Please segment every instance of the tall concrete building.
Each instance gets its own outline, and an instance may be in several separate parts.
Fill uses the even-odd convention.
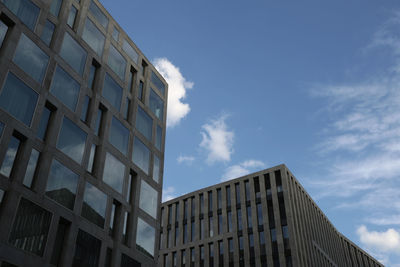
[[[97,0],[0,0],[0,238],[0,266],[154,266],[158,257],[159,205],[161,198],[167,94],[167,85],[165,81],[127,35]]]
[[[367,267],[384,266],[377,261],[337,231],[285,165],[280,165],[275,167],[196,191],[163,203],[161,209],[160,249],[158,266],[165,267],[240,266],[270,266],[321,267],[330,266],[353,267]]]

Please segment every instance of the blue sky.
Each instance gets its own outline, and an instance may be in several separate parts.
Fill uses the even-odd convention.
[[[301,182],[338,230],[388,266],[400,266],[400,14],[400,3],[396,0],[374,1],[370,0],[302,1],[175,1],[141,1],[123,0],[119,1],[101,0],[103,4],[116,19],[142,51],[166,77],[170,84],[164,175],[164,198],[170,198],[238,176],[279,164],[284,162]]]

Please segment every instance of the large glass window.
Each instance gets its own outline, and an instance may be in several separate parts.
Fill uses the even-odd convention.
[[[58,17],[62,2],[62,0],[52,0],[52,3],[50,7],[50,13],[57,17]]]
[[[74,79],[63,69],[59,66],[57,66],[55,72],[51,85],[50,92],[56,97],[65,105],[73,111],[75,110],[79,95],[80,87],[79,83]]]
[[[141,142],[137,137],[135,137],[134,142],[134,148],[132,157],[132,161],[138,166],[148,175],[150,156],[150,151],[146,146],[146,145]]]
[[[102,228],[104,227],[105,218],[105,214],[107,201],[107,195],[105,194],[96,187],[87,182],[86,183],[85,190],[82,209],[82,216]]]
[[[39,256],[42,256],[46,246],[47,238],[52,216],[51,213],[37,205],[23,198],[21,198],[11,233],[9,239],[9,243],[18,248],[35,254]]]
[[[82,37],[85,42],[100,56],[102,55],[105,40],[105,36],[103,34],[95,25],[89,18],[87,18],[83,32]]]
[[[88,164],[87,169],[87,171],[92,172],[93,170],[94,158],[96,151],[96,145],[94,144],[92,144],[90,152]]]
[[[20,140],[13,136],[12,136],[7,149],[6,154],[0,169],[0,174],[1,174],[7,177],[10,177],[11,172],[13,168],[14,162],[19,148],[20,142]]]
[[[2,2],[25,24],[33,31],[35,27],[36,23],[40,10],[41,9],[29,0],[3,0]]]
[[[155,145],[158,150],[161,150],[162,142],[162,128],[158,125],[157,124],[156,131],[156,136]]]
[[[108,62],[109,67],[122,79],[120,80],[124,80],[125,76],[125,72],[126,66],[127,63],[125,59],[117,49],[112,45],[110,45],[109,55]]]
[[[137,63],[138,59],[138,54],[134,48],[124,39],[123,41],[123,45],[122,47],[123,49],[134,62]]]
[[[115,157],[111,154],[107,152],[106,155],[104,171],[103,177],[103,181],[109,185],[115,190],[122,194],[122,189],[124,181],[125,167],[126,166]]]
[[[55,27],[55,25],[51,22],[48,20],[47,19],[43,29],[42,33],[40,37],[47,46],[49,46],[51,42],[53,34]]]
[[[0,46],[1,46],[3,42],[8,29],[8,27],[5,23],[4,25],[4,22],[0,21]]]
[[[40,83],[42,83],[47,67],[49,59],[49,56],[45,53],[32,41],[24,34],[21,34],[20,40],[19,40],[13,60],[15,64],[16,64],[24,71],[28,74],[34,79]]]
[[[40,153],[36,149],[32,149],[32,150],[29,161],[28,162],[28,166],[27,166],[25,175],[23,180],[23,184],[28,187],[31,187],[33,179],[34,174],[36,169],[37,163]]]
[[[83,131],[83,130],[70,120],[64,116],[62,127],[58,139],[57,148],[77,162],[81,163],[84,151],[86,139],[87,137],[87,133]]]
[[[160,159],[156,156],[154,154],[153,170],[153,180],[155,180],[158,184],[160,177]]]
[[[152,71],[151,77],[151,81],[162,94],[163,96],[165,93],[165,86],[164,84],[154,71]]]
[[[86,121],[88,112],[89,104],[90,100],[89,96],[86,95],[84,99],[83,107],[82,108],[81,115],[80,119],[84,122]]]
[[[118,42],[120,32],[119,31],[115,26],[113,29],[113,31],[112,36],[115,41]]]
[[[82,76],[84,69],[87,56],[87,53],[84,48],[81,47],[78,42],[75,41],[69,34],[70,33],[65,33],[64,38],[60,52],[60,56],[78,73]]]
[[[108,24],[109,21],[107,17],[96,4],[92,1],[91,2],[89,9],[89,10],[99,23],[105,28],[107,28]]]
[[[155,229],[143,220],[140,218],[138,218],[137,233],[136,239],[137,249],[141,250],[143,252],[149,254],[152,258],[154,255],[155,235]]]
[[[114,117],[113,116],[109,137],[109,142],[115,147],[122,153],[126,155],[128,150],[129,136],[129,131],[119,120]]]
[[[72,5],[69,13],[67,21],[67,25],[68,25],[72,28],[73,28],[77,14],[78,10]]]
[[[120,110],[122,95],[123,89],[118,84],[110,75],[106,73],[103,88],[102,94],[110,103],[113,106],[119,111]]]
[[[74,258],[72,267],[79,267],[83,266],[88,267],[98,267],[101,245],[101,241],[89,234],[81,230],[79,230],[77,238]]]
[[[46,195],[62,205],[72,210],[73,210],[74,205],[77,186],[79,176],[56,160],[53,160],[50,171],[47,183],[46,191]]]
[[[152,139],[152,129],[153,121],[151,117],[139,106],[138,105],[138,109],[136,119],[136,127],[140,133],[142,133],[150,142]]]
[[[145,211],[154,218],[156,219],[157,214],[158,194],[156,190],[143,180],[142,179],[141,184],[140,199],[139,206],[141,209]]]
[[[151,109],[155,116],[161,120],[163,120],[163,112],[164,104],[162,99],[155,93],[153,89],[152,89],[150,94],[149,105],[150,109]]]
[[[51,114],[51,110],[45,106],[42,112],[41,119],[39,125],[39,127],[37,133],[37,137],[42,140],[44,140],[46,135],[48,122],[50,118]]]

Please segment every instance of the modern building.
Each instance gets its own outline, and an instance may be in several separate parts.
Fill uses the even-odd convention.
[[[158,266],[163,267],[179,266],[183,267],[222,266],[272,266],[321,267],[330,266],[353,267],[363,267],[384,266],[377,261],[337,231],[285,165],[281,165],[196,191],[166,202],[162,204],[161,211],[160,246]]]
[[[0,0],[0,228],[0,266],[114,266],[155,266],[158,255],[159,205],[161,198],[166,120],[167,86],[165,81],[122,29],[97,0]]]

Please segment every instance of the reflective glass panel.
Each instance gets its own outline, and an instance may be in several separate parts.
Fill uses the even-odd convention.
[[[87,136],[87,133],[83,131],[83,130],[70,120],[64,116],[62,127],[59,136],[58,140],[57,147],[60,150],[65,154],[70,157],[78,163],[80,164],[82,160],[83,155]]]
[[[162,99],[155,93],[153,89],[152,89],[150,94],[149,105],[150,109],[151,109],[155,116],[161,120],[163,120],[163,108],[164,104]]]
[[[105,36],[103,34],[95,25],[89,18],[86,21],[82,36],[83,40],[100,56],[102,55],[105,40]]]
[[[86,121],[88,109],[90,100],[89,96],[86,95],[84,99],[83,108],[82,107],[81,117],[80,119],[85,122]]]
[[[40,83],[42,83],[47,67],[49,59],[49,56],[40,49],[34,42],[29,39],[26,35],[22,34],[18,43],[15,54],[13,59],[14,63],[18,65],[22,70],[28,74],[34,79]]]
[[[151,77],[151,81],[162,94],[163,96],[165,93],[165,86],[164,84],[154,71],[152,71]]]
[[[103,181],[113,188],[113,189],[122,194],[122,189],[124,181],[125,167],[126,166],[115,157],[111,154],[107,152],[106,155],[104,171],[103,177]]]
[[[122,47],[123,49],[132,60],[136,63],[137,63],[138,59],[138,54],[134,48],[124,39],[123,41],[123,45]]]
[[[115,147],[122,153],[125,155],[127,154],[128,145],[129,141],[129,130],[117,119],[113,116],[111,127],[110,126],[109,142]]]
[[[87,56],[87,52],[67,33],[65,33],[64,38],[60,52],[60,56],[78,73],[82,76],[84,69]]]
[[[96,187],[90,184],[91,183],[86,183],[83,203],[82,210],[82,216],[102,228],[104,227],[105,215],[107,200],[107,195],[105,194]]]
[[[2,2],[29,28],[33,31],[35,27],[36,23],[40,10],[41,9],[29,0],[3,0]]]
[[[94,157],[95,155],[96,149],[96,145],[94,144],[92,144],[89,157],[88,165],[87,170],[90,172],[94,171],[93,170]]]
[[[85,232],[81,230],[79,230],[76,242],[75,254],[74,257],[72,267],[83,267],[81,266],[90,267],[98,267],[100,254],[101,244],[100,240]]]
[[[153,178],[158,184],[160,177],[160,159],[158,157],[154,155],[153,170]]]
[[[46,195],[57,202],[66,207],[73,210],[75,199],[77,187],[78,180],[79,176],[75,173],[56,160],[53,160],[50,171],[47,183],[46,191]]]
[[[47,129],[48,122],[50,118],[51,114],[51,112],[47,107],[43,107],[45,108],[43,109],[40,122],[37,134],[37,137],[42,140],[46,139],[45,138],[46,133]]]
[[[162,140],[162,128],[158,125],[157,124],[156,132],[156,136],[155,145],[158,150],[161,150]]]
[[[120,80],[124,80],[125,76],[125,72],[126,66],[127,63],[125,59],[117,49],[112,45],[111,45],[109,50],[109,54],[108,63],[109,67],[122,79]]]
[[[17,248],[33,253],[39,256],[43,255],[46,245],[48,233],[50,226],[52,215],[51,213],[39,206],[23,198],[21,198],[10,236],[9,237],[9,243]]]
[[[138,90],[138,94],[137,96],[140,101],[143,101],[143,97],[144,83],[141,81],[140,81]]]
[[[110,103],[112,105],[119,111],[120,109],[123,89],[118,84],[110,75],[106,73],[103,88],[102,94]]]
[[[59,66],[57,66],[55,72],[51,85],[50,92],[72,111],[75,111],[76,106],[78,99],[80,88],[79,83],[74,79],[63,69]]]
[[[158,194],[156,190],[143,180],[142,179],[141,184],[139,207],[150,215],[154,218],[156,219],[157,214]]]
[[[153,120],[139,105],[136,117],[136,129],[141,133],[150,141],[152,141],[152,130]]]
[[[49,46],[51,42],[54,30],[55,29],[55,25],[48,20],[47,19],[43,29],[41,36],[41,38],[46,45]]]
[[[91,2],[89,9],[89,10],[99,23],[105,28],[107,28],[108,24],[109,21],[107,17],[96,4],[92,1]]]
[[[150,255],[152,258],[154,255],[155,235],[155,229],[143,220],[140,218],[138,218],[137,232],[136,239],[137,248],[143,252]]]
[[[112,35],[113,39],[118,42],[119,36],[119,32],[117,28],[115,27],[114,27]]]
[[[77,13],[77,9],[72,5],[68,16],[67,23],[71,28],[73,28]]]
[[[96,135],[99,135],[100,131],[100,129],[102,118],[102,114],[103,112],[99,107],[96,119],[95,131]]]
[[[0,46],[1,46],[3,42],[8,29],[8,26],[1,21],[0,22]]]
[[[133,150],[132,161],[138,166],[148,175],[150,156],[150,152],[148,148],[137,138],[135,138],[134,141],[134,146]]]
[[[38,97],[38,95],[36,92],[26,85],[13,74],[9,73],[6,81],[0,96],[0,107],[28,126],[30,126],[31,122],[35,109]]]
[[[31,187],[33,179],[34,174],[36,169],[37,163],[40,153],[36,149],[32,149],[32,150],[26,171],[23,181],[23,184],[28,187]]]
[[[6,154],[0,169],[0,174],[5,175],[3,176],[9,177],[11,173],[15,159],[20,143],[20,139],[19,141],[16,137],[12,136],[7,149]]]
[[[88,87],[91,89],[93,89],[94,80],[97,68],[95,64],[94,66],[93,62],[90,67],[90,72],[88,82]]]
[[[52,3],[50,9],[50,13],[57,17],[58,17],[62,2],[62,0],[52,0]]]

